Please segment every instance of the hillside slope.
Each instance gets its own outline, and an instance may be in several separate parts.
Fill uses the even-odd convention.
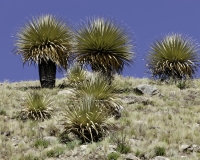
[[[77,137],[73,135],[68,135],[66,144],[61,142],[61,135],[63,128],[60,120],[65,109],[70,102],[70,95],[61,93],[60,91],[69,90],[69,86],[62,85],[65,79],[57,80],[56,88],[52,89],[41,89],[39,86],[39,81],[32,81],[11,83],[7,82],[0,83],[0,159],[5,160],[21,160],[62,159],[77,160],[82,159],[91,160],[95,159],[99,160],[108,159],[113,154],[109,154],[113,152],[119,153],[119,159],[130,159],[134,157],[140,159],[156,159],[156,156],[162,156],[174,160],[186,159],[189,160],[198,160],[200,157],[200,118],[199,114],[200,110],[200,80],[194,80],[181,85],[188,87],[182,90],[172,83],[163,83],[157,82],[147,79],[137,79],[130,77],[125,77],[115,76],[116,94],[122,102],[123,110],[120,118],[114,121],[119,129],[106,136],[103,140],[97,143],[87,144],[81,144]],[[23,102],[29,92],[36,90],[39,92],[50,96],[54,103],[52,104],[53,112],[53,118],[43,121],[24,120],[18,117],[23,106]],[[139,94],[133,89],[139,84],[148,84],[157,88],[157,92],[155,95]],[[128,153],[120,153],[116,146],[120,143],[126,144]]]

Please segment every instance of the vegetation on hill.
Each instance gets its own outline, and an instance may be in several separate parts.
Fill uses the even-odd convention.
[[[56,66],[60,68],[67,69],[70,53],[72,49],[73,42],[73,34],[72,30],[68,24],[57,16],[46,14],[48,15],[43,15],[36,17],[34,17],[25,24],[20,29],[17,33],[15,39],[16,37],[15,44],[16,47],[15,52],[17,54],[22,54],[23,62],[24,63],[28,62],[29,65],[33,63],[38,64],[41,87],[49,88],[53,88],[55,86],[56,72]]]
[[[139,159],[143,160],[154,159],[159,155],[174,160],[184,158],[193,160],[200,159],[200,121],[199,115],[200,94],[199,89],[200,81],[194,78],[200,61],[198,44],[191,39],[180,34],[170,34],[152,44],[146,59],[149,71],[154,80],[148,79],[138,79],[131,77],[124,78],[119,75],[125,66],[133,62],[134,47],[126,29],[112,20],[99,17],[84,22],[74,31],[63,21],[52,15],[43,15],[30,21],[17,33],[15,43],[17,47],[14,53],[23,55],[23,62],[39,64],[40,86],[38,81],[13,83],[5,82],[0,84],[1,93],[0,98],[0,159],[11,160],[67,159],[71,160],[78,159],[100,159],[104,160],[131,159]],[[56,66],[67,70],[67,78],[59,80],[55,83]],[[92,72],[85,71],[84,67],[90,65]],[[73,60],[73,65],[68,69],[68,60]]]
[[[151,49],[147,57],[147,66],[152,77],[159,79],[165,80],[171,78],[174,80],[180,80],[193,78],[196,74],[196,72],[200,64],[199,65],[200,60],[199,51],[199,46],[196,41],[189,37],[181,34],[173,34],[175,33],[167,35],[165,37],[160,40],[158,40],[153,44],[151,45]]]
[[[81,24],[76,30],[72,30],[71,26],[56,16],[50,15],[41,15],[30,20],[17,32],[15,42],[15,54],[22,54],[23,59],[23,63],[28,62],[29,65],[33,63],[38,64],[41,87],[46,88],[53,88],[55,85],[56,71],[56,67],[67,70],[69,60],[80,64],[81,65],[89,65],[93,71],[100,72],[109,79],[110,83],[114,74],[117,73],[121,73],[125,65],[129,65],[132,61],[133,55],[135,54],[132,50],[134,49],[131,43],[131,39],[126,28],[122,27],[112,20],[98,17],[87,21]]]
[[[75,32],[75,56],[77,61],[81,63],[90,65],[92,71],[102,72],[103,75],[111,81],[114,74],[117,73],[121,73],[125,65],[129,65],[132,61],[135,54],[133,51],[135,48],[134,44],[131,39],[130,35],[125,27],[118,24],[111,19],[100,17],[91,18],[86,21],[81,23],[78,28]]]
[[[82,134],[89,136],[91,132],[93,137],[93,142],[89,143],[91,139],[83,141],[79,134],[74,134],[75,129],[71,132],[66,132],[65,122],[69,124],[70,115],[68,116],[69,112],[73,112],[77,118],[77,122],[83,120],[78,118],[81,111],[80,109],[85,105],[90,107],[90,103],[85,104],[81,100],[77,100],[74,91],[78,88],[69,84],[68,79],[57,80],[55,89],[50,89],[40,88],[39,81],[20,82],[14,83],[4,82],[0,84],[1,93],[0,98],[0,151],[1,149],[0,159],[11,160],[40,159],[87,159],[126,159],[127,156],[133,155],[141,159],[151,159],[157,156],[162,156],[167,157],[171,160],[175,160],[184,158],[190,160],[200,159],[199,149],[200,145],[200,126],[199,112],[200,96],[200,80],[185,81],[183,90],[179,84],[168,82],[153,81],[149,79],[140,79],[129,77],[124,78],[116,75],[113,84],[117,84],[115,87],[114,93],[122,103],[123,108],[120,119],[111,118],[110,115],[105,115],[112,126],[107,125],[107,129],[102,122],[102,129],[98,128],[99,123],[95,124],[92,129],[86,128],[88,132],[81,130]],[[42,95],[49,95],[52,103],[48,103],[51,109],[51,117],[43,119],[35,120],[27,116],[23,116],[19,113],[25,108],[26,97],[34,91]],[[152,96],[137,93],[134,89],[138,84],[148,84],[157,87],[159,94]],[[103,113],[102,108],[96,112],[88,110],[89,118],[97,118],[96,114]],[[96,113],[95,117],[92,117],[92,113]],[[101,137],[97,138],[97,132]],[[104,133],[105,129],[109,132]]]

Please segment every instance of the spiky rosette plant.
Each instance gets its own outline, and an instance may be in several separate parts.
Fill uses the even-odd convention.
[[[72,48],[72,38],[73,34],[68,24],[67,24],[61,19],[56,16],[46,14],[48,15],[42,15],[35,18],[34,17],[29,21],[20,29],[16,35],[15,45],[16,47],[15,54],[22,54],[24,65],[27,61],[30,66],[33,63],[39,65],[39,73],[41,85],[43,87],[51,88],[55,86],[56,66],[57,66],[61,69],[67,69],[68,59],[69,61],[70,52]]]
[[[174,33],[166,36],[162,39],[161,40],[157,40],[154,44],[151,45],[151,49],[148,54],[147,59],[147,66],[153,78],[165,80],[170,78],[174,80],[181,80],[191,78],[193,78],[198,68],[200,60],[199,53],[198,54],[199,50],[197,43],[191,38],[187,36],[185,36],[181,34],[174,34]]]
[[[47,96],[34,91],[29,94],[28,95],[24,101],[23,106],[23,110],[22,108],[21,115],[25,118],[27,118],[35,120],[43,120],[51,118],[52,112],[51,104],[54,102]]]
[[[93,74],[92,74],[91,78],[85,81],[83,81],[82,85],[78,87],[75,91],[75,95],[77,98],[92,97],[94,98],[96,104],[97,102],[99,106],[107,107],[105,109],[107,110],[109,114],[113,114],[118,108],[120,106],[120,102],[118,98],[114,93],[115,85],[113,84],[109,84],[108,80],[103,76],[99,73],[95,73]]]
[[[81,139],[83,143],[85,142],[89,142],[98,141],[104,136],[109,132],[107,131],[114,129],[115,127],[111,120],[112,119],[103,109],[103,108],[98,106],[98,105],[92,97],[85,97],[85,98],[81,100],[79,104],[68,108],[65,113],[66,114],[63,120],[64,121],[63,126],[64,124],[64,133],[70,133],[70,132],[76,135]]]
[[[76,63],[72,66],[71,66],[67,73],[68,73],[67,76],[68,82],[72,85],[76,87],[81,85],[84,80],[86,80],[86,71],[78,64]]]
[[[111,80],[113,73],[121,73],[125,65],[129,65],[132,61],[132,58],[134,54],[132,51],[133,45],[131,44],[131,40],[126,29],[122,27],[118,24],[113,21],[113,20],[100,17],[94,18],[89,19],[85,22],[81,23],[80,27],[77,30],[75,36],[76,43],[75,48],[76,57],[77,61],[86,64],[90,65],[93,71],[101,71],[105,76]]]

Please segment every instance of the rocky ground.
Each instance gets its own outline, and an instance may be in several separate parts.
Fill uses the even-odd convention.
[[[146,159],[161,160],[198,160],[200,157],[200,119],[199,114],[200,110],[199,106],[200,102],[200,82],[197,80],[187,83],[184,89],[180,88],[177,84],[156,82],[146,79],[140,79],[117,77],[116,80],[118,85],[116,89],[116,93],[122,103],[121,107],[118,110],[119,119],[113,121],[118,126],[118,130],[113,131],[99,142],[86,144],[81,144],[79,139],[73,135],[68,135],[65,142],[61,140],[61,135],[63,128],[61,121],[62,113],[69,102],[71,92],[73,88],[61,88],[57,87],[52,90],[46,89],[40,89],[38,81],[28,82],[22,82],[14,83],[4,82],[0,84],[1,93],[0,98],[0,159],[5,160],[34,160],[38,159],[55,160],[78,160],[82,159],[89,160],[104,160],[117,158],[108,157],[114,153],[118,153],[118,159],[133,160],[142,160]],[[18,115],[21,110],[23,101],[26,96],[31,90],[37,90],[42,93],[46,94],[50,94],[54,102],[52,107],[54,110],[54,114],[52,118],[41,122],[19,119]],[[124,143],[129,148],[125,154],[117,148],[120,143]],[[57,86],[59,86],[63,81],[58,79]]]

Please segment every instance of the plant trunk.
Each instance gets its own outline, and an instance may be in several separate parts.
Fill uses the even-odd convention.
[[[41,63],[39,63],[39,71],[40,83],[42,88],[53,88],[55,87],[56,71],[56,64],[50,60],[47,61],[41,60]]]

